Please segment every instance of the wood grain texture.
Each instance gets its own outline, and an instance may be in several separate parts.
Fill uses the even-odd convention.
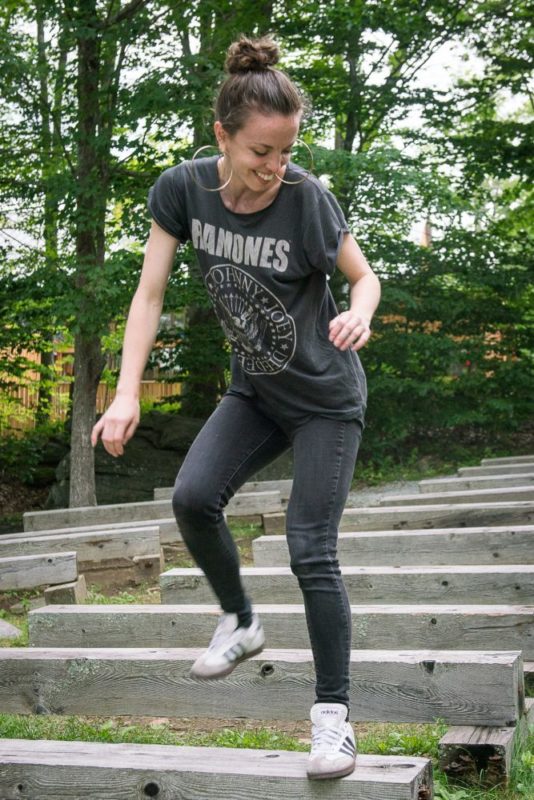
[[[534,472],[534,460],[531,461],[513,462],[502,464],[492,464],[475,467],[466,467],[458,469],[458,475],[463,477],[468,476],[483,476],[507,474],[517,474]]]
[[[11,536],[5,535],[0,537],[0,556],[38,555],[42,553],[76,551],[82,569],[87,565],[108,560],[131,559],[136,556],[149,555],[160,550],[159,527],[138,527],[114,530],[77,532],[67,532],[56,534],[45,534],[35,536],[28,534]]]
[[[341,564],[364,566],[407,566],[426,565],[430,566],[461,565],[534,564],[534,526],[509,526],[462,528],[446,528],[430,530],[381,531],[341,533],[338,539],[338,556]],[[286,538],[279,535],[263,535],[252,541],[254,566],[288,566],[289,556]]]
[[[352,644],[355,649],[420,648],[490,650],[498,648],[523,651],[524,658],[534,658],[534,606],[432,606],[398,605],[366,606],[352,605]],[[210,641],[220,613],[218,605],[81,605],[37,608],[29,614],[29,637],[30,647],[203,647]],[[261,617],[269,648],[310,648],[303,605],[275,605],[258,605],[254,608]]]
[[[282,479],[278,480],[252,481],[246,483],[238,490],[237,494],[250,493],[254,493],[270,491],[278,491],[282,501],[287,501],[290,495],[293,483],[292,479]],[[165,499],[171,499],[174,487],[158,487],[154,489],[154,500]]]
[[[534,501],[534,485],[519,485],[521,486],[482,489],[478,488],[460,491],[436,492],[415,494],[397,495],[380,499],[379,506],[386,506],[427,504],[460,503],[483,503],[529,501]]]
[[[481,466],[490,466],[504,464],[521,464],[526,462],[534,464],[534,454],[530,455],[519,455],[507,457],[486,458],[481,460]]]
[[[477,726],[455,726],[449,729],[439,742],[438,749],[440,767],[450,780],[476,784],[483,789],[506,783],[510,776],[514,751],[524,737],[526,730],[524,726],[518,725],[512,728]]]
[[[388,604],[392,603],[411,604],[429,603],[444,604],[495,604],[497,599],[500,603],[531,604],[534,596],[534,565],[504,565],[500,566],[384,567],[342,567],[342,573],[350,602],[356,604]],[[302,603],[302,595],[296,578],[288,567],[245,567],[240,570],[245,588],[255,603]],[[214,603],[215,599],[213,592],[201,570],[196,568],[176,568],[164,572],[160,577],[161,598],[163,603]]]
[[[534,502],[521,502],[453,504],[442,504],[422,506],[392,506],[375,508],[371,507],[346,509],[341,518],[340,530],[345,532],[370,530],[439,528],[446,527],[473,527],[518,524],[523,525],[534,524]]]
[[[104,800],[144,800],[149,796],[157,796],[158,800],[233,800],[271,800],[276,797],[292,800],[308,800],[335,796],[336,800],[432,800],[432,766],[428,759],[414,757],[358,755],[354,774],[338,781],[311,782],[305,777],[307,754],[282,751],[180,747],[165,745],[145,745],[13,740],[0,740],[0,796],[5,800],[35,799],[44,800]]]
[[[314,700],[315,674],[310,650],[269,650],[243,663],[227,678],[217,681],[195,680],[188,675],[192,663],[202,649],[76,649],[6,648],[2,653],[2,669],[0,675],[0,713],[51,713],[62,714],[236,717],[271,719],[303,719]],[[351,718],[355,720],[407,722],[431,722],[439,718],[450,724],[515,725],[522,712],[524,704],[522,663],[521,652],[418,651],[369,650],[351,652]]]
[[[463,491],[479,489],[495,489],[519,486],[530,486],[534,485],[534,472],[516,475],[476,476],[469,478],[450,477],[420,480],[418,484],[420,492],[430,492]]]
[[[7,557],[0,558],[0,591],[31,588],[43,585],[63,583],[77,579],[77,572],[76,551],[59,553],[49,552],[38,555]]]
[[[173,518],[172,504],[168,498],[164,500],[104,505],[89,507],[59,509],[46,511],[26,512],[23,516],[24,530],[28,532],[37,530],[58,529],[99,524],[99,525],[126,522],[130,523],[138,521]],[[280,493],[276,492],[263,492],[250,494],[237,494],[226,508],[228,515],[259,514],[277,511],[281,509]]]

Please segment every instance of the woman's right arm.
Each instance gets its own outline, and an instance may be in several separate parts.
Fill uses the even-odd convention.
[[[108,409],[95,425],[92,432],[91,441],[94,447],[100,436],[107,452],[114,456],[122,455],[126,443],[133,435],[140,418],[139,398],[140,386],[145,366],[157,335],[166,286],[179,242],[153,221],[147,245],[139,284],[131,304],[126,326],[123,345],[121,369],[115,398]]]

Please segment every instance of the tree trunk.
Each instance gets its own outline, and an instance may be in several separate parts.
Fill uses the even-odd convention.
[[[87,277],[102,271],[104,259],[104,232],[107,189],[102,165],[106,156],[99,147],[98,134],[101,121],[99,92],[100,58],[100,43],[97,28],[96,0],[80,0],[78,8],[78,71],[77,88],[78,110],[78,153],[76,239],[77,267],[75,282],[80,295],[80,312],[79,331],[75,338],[75,385],[73,399],[70,464],[70,484],[69,503],[70,507],[96,505],[94,457],[89,433],[94,423],[97,386],[104,364],[101,351],[100,338],[92,328],[93,321],[91,311],[94,300],[87,285]]]
[[[104,363],[99,336],[88,340],[79,334],[75,338],[74,390],[72,416],[69,507],[96,505],[96,493],[94,475],[94,453],[90,440],[91,430],[94,423],[97,390]]]

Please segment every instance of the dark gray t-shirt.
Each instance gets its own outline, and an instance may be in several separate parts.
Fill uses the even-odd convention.
[[[218,192],[206,192],[191,177],[191,161],[164,171],[149,191],[148,208],[155,221],[167,232],[182,242],[192,240],[204,281],[223,329],[232,347],[232,381],[229,392],[257,398],[259,405],[279,419],[296,422],[311,415],[360,420],[363,425],[367,394],[365,374],[355,351],[340,351],[328,341],[329,323],[338,313],[326,278],[334,272],[340,246],[348,227],[336,199],[320,181],[312,177],[297,186],[282,185],[272,204],[254,213],[235,213],[226,208]],[[205,186],[214,187],[218,184],[217,161],[215,157],[195,160],[195,178]],[[286,171],[286,180],[298,180],[304,173],[291,164]]]

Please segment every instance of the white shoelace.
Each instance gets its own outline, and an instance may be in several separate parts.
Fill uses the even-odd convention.
[[[316,755],[322,753],[329,753],[337,751],[342,741],[346,735],[346,731],[342,729],[325,727],[315,725],[312,729],[312,740],[311,755]]]

